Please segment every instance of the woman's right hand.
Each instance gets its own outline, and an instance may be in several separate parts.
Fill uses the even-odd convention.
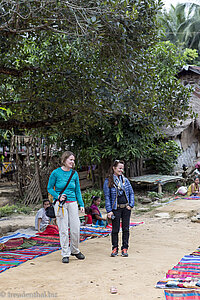
[[[113,214],[113,212],[112,211],[108,213],[107,216],[110,220]]]
[[[59,201],[64,201],[66,198],[66,194],[62,194],[59,198]]]

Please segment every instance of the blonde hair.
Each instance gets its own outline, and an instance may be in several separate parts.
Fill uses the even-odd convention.
[[[67,159],[72,155],[75,157],[74,153],[70,151],[66,151],[62,154],[61,159],[61,165],[63,166],[65,163],[66,159]]]

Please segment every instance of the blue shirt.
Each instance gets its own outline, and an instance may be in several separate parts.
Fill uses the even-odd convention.
[[[60,193],[65,186],[72,172],[72,170],[68,171],[64,171],[61,167],[59,167],[52,172],[49,178],[49,180],[47,188],[48,192],[53,196],[54,200],[58,199]],[[75,172],[71,179],[69,184],[62,194],[67,194],[67,201],[78,201],[80,207],[84,207],[84,202],[83,202],[80,188],[79,177],[77,172],[75,170]],[[54,189],[55,186],[55,191]]]

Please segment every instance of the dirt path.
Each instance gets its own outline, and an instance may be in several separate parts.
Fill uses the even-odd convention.
[[[159,219],[148,214],[141,216],[133,216],[133,221],[145,221],[145,225],[140,225],[131,229],[130,245],[128,258],[121,257],[111,258],[110,253],[111,248],[110,241],[110,237],[89,240],[84,242],[80,245],[80,249],[86,256],[85,261],[79,261],[75,258],[70,258],[70,264],[61,264],[61,258],[60,251],[27,262],[15,268],[10,269],[0,274],[1,281],[0,292],[0,299],[22,298],[25,299],[43,298],[47,299],[70,300],[103,299],[122,299],[147,300],[164,299],[164,291],[155,288],[155,284],[159,279],[163,278],[167,270],[177,263],[183,256],[190,253],[198,247],[200,242],[199,237],[200,224],[191,222],[190,219]],[[110,295],[110,286],[116,286],[118,290],[118,294]]]

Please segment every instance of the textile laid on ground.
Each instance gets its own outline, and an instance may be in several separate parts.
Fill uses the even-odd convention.
[[[184,195],[183,199],[190,200],[196,200],[194,199],[199,200],[200,200],[200,197],[198,196],[187,196],[185,197]]]
[[[49,225],[45,231],[29,238],[23,237],[16,237],[16,235],[12,235],[7,237],[0,238],[0,273],[10,268],[15,267],[22,263],[37,257],[49,254],[60,249],[60,245],[59,234],[57,226],[53,225]],[[112,229],[110,226],[108,228],[94,227],[87,227],[85,226],[80,228],[80,242],[82,242],[89,238],[106,236],[110,234]],[[130,226],[136,226],[144,223],[142,221],[137,223],[131,223]]]
[[[199,300],[200,298],[200,291],[194,291],[196,290],[182,292],[178,291],[172,291],[166,290],[165,293],[166,300]]]
[[[54,247],[34,246],[27,249],[23,249],[15,250],[10,251],[0,252],[0,273],[12,267],[14,267],[28,260],[41,256],[51,253],[60,249],[60,247]]]
[[[200,200],[200,197],[198,196],[189,196],[191,197],[185,196],[175,196],[175,197],[167,202],[164,202],[163,205],[166,205],[178,200]]]
[[[20,237],[29,238],[36,235],[36,231],[35,234],[30,234],[32,235],[23,233],[20,232],[17,232],[17,233],[7,236],[5,236],[1,238],[0,239],[0,244],[3,243],[7,242],[9,239],[18,238]]]
[[[162,280],[158,282],[157,282],[156,286],[157,288],[180,289],[180,290],[187,289],[195,289],[200,291],[200,246],[198,249],[189,255],[186,255],[178,262],[179,263],[166,273],[166,277]],[[179,291],[179,298],[175,293],[173,294],[177,297],[173,298],[175,296],[169,294],[169,291],[166,292],[168,293],[166,298],[167,300],[172,299],[187,299],[189,300],[198,299],[196,295],[192,296],[188,296],[184,298],[185,291]]]
[[[158,288],[196,288],[200,288],[200,248],[197,249],[197,250],[190,255],[187,255],[182,258],[179,263],[166,273],[166,277],[162,280],[157,283],[156,286]]]

